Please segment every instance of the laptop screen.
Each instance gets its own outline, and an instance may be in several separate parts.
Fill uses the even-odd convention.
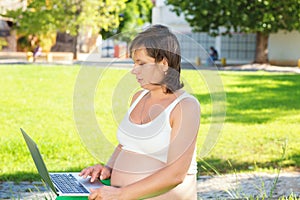
[[[39,173],[42,178],[51,189],[57,194],[57,192],[50,178],[48,171],[44,162],[37,146],[35,142],[27,135],[23,129],[21,129],[21,131],[32,156],[33,159],[37,169]]]

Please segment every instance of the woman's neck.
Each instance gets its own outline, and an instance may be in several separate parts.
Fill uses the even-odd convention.
[[[167,98],[173,97],[175,96],[173,95],[178,96],[183,92],[180,90],[173,93],[166,93],[164,88],[162,87],[158,88],[157,88],[149,90],[149,98],[155,100],[163,100]]]
[[[154,87],[156,88],[151,88],[149,91],[149,97],[152,99],[163,99],[169,96],[170,95],[164,92],[166,90],[162,87]]]

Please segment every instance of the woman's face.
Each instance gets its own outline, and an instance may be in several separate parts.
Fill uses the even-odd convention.
[[[134,66],[131,72],[135,75],[137,80],[143,88],[148,89],[149,84],[160,84],[163,79],[168,68],[167,64],[164,60],[158,63],[155,63],[155,59],[147,55],[145,48],[143,48],[135,50],[132,57],[134,62]]]

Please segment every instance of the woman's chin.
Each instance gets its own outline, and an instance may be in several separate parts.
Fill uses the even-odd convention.
[[[151,84],[141,83],[140,82],[140,86],[144,89],[149,89],[150,85]]]

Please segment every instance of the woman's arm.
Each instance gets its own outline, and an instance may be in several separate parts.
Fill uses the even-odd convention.
[[[168,165],[162,169],[151,175],[141,180],[127,186],[120,188],[120,199],[136,199],[147,198],[159,195],[168,191],[175,187],[179,184],[183,182],[188,170],[193,156],[196,143],[196,139],[198,132],[200,121],[200,108],[199,103],[192,99],[188,98],[181,101],[174,109],[171,115],[172,134],[168,157]]]
[[[115,161],[119,154],[121,150],[122,146],[123,145],[119,144],[118,145],[115,149],[109,160],[105,166],[109,168],[110,169],[110,173],[113,169],[113,168]]]
[[[119,154],[122,148],[122,146],[120,143],[115,149],[115,150],[107,163],[106,166],[111,168],[112,171],[115,161],[115,160]],[[143,90],[141,90],[139,91],[133,95],[130,105],[132,105],[132,103],[136,100]]]
[[[109,160],[105,166],[103,166],[99,164],[93,165],[95,166],[88,167],[82,170],[79,175],[84,177],[85,179],[87,176],[91,176],[91,182],[92,182],[98,178],[103,179],[105,179],[110,178],[113,168],[115,161],[115,160],[120,152],[122,146],[120,143],[115,149]],[[133,95],[130,105],[136,100],[143,90],[140,90]]]

